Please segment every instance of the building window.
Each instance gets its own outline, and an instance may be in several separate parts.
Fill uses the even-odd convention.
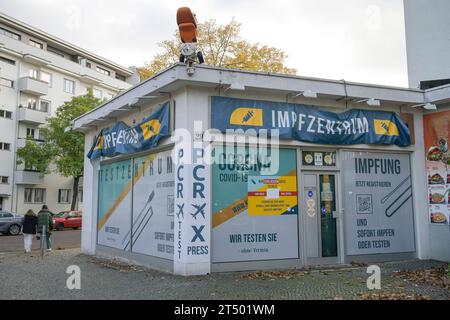
[[[43,49],[44,46],[42,45],[44,44],[37,41],[30,39],[29,42],[30,45],[37,48],[42,49]]]
[[[51,74],[43,71],[41,71],[40,74],[40,80],[45,82],[49,84],[50,87],[51,85]]]
[[[11,88],[13,88],[14,81],[8,79],[2,78],[0,78],[0,85],[5,86]]]
[[[93,93],[94,97],[98,98],[99,99],[103,98],[102,97],[102,91],[97,89],[93,89]]]
[[[83,201],[83,189],[81,186],[78,191],[78,199],[81,204]]]
[[[29,73],[29,77],[33,78],[34,79],[38,79],[38,75],[39,73],[37,69],[30,69]]]
[[[112,73],[108,70],[102,68],[98,66],[96,67],[96,71],[105,75],[110,76],[111,74]]]
[[[25,188],[24,191],[24,202],[27,203],[32,203],[33,201],[32,197],[33,191],[33,189],[31,188]]]
[[[3,184],[8,184],[8,181],[9,177],[7,176],[0,176],[0,183]]]
[[[59,189],[58,192],[58,203],[69,203],[70,201],[70,189]]]
[[[126,82],[124,81],[126,81],[126,77],[122,75],[116,73],[116,77],[115,75],[116,79]]]
[[[65,56],[63,52],[59,51],[59,50],[49,46],[47,46],[47,51],[57,55],[64,58],[64,56]]]
[[[34,110],[36,110],[37,106],[37,104],[36,99],[32,98],[29,98],[27,104],[27,108]]]
[[[8,37],[12,38],[16,40],[21,40],[21,36],[18,34],[10,31],[6,29],[0,27],[0,34],[1,34]]]
[[[11,111],[1,110],[0,108],[0,117],[3,118],[12,119],[12,113]]]
[[[26,136],[27,138],[31,138],[34,139],[35,137],[35,129],[33,128],[26,128]]]
[[[48,113],[50,109],[50,101],[45,100],[41,100],[40,102],[40,106],[39,111]]]
[[[0,142],[0,150],[2,150],[9,151],[11,146],[11,144],[10,143]]]
[[[34,203],[43,203],[45,202],[46,190],[47,189],[39,188],[35,188],[34,191]]]
[[[64,92],[68,93],[75,94],[75,82],[71,80],[65,79],[64,80]]]
[[[16,63],[15,61],[2,56],[0,56],[0,61],[13,65],[17,64]]]
[[[86,66],[87,68],[91,68],[91,63],[90,62],[86,62]]]

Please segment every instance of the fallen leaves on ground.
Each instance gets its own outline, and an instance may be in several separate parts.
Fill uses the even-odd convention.
[[[117,270],[121,272],[141,272],[145,270],[143,268],[123,263],[113,260],[109,260],[93,259],[93,262],[103,267],[112,269]]]
[[[258,271],[260,272],[256,272],[245,274],[240,278],[245,279],[253,280],[257,279],[264,280],[285,279],[291,279],[300,277],[305,275],[309,273],[308,272],[300,271],[268,271],[266,272],[262,271]]]
[[[357,299],[364,300],[431,300],[431,298],[430,297],[419,294],[414,293],[398,292],[389,292],[381,291],[379,292],[372,292],[360,294],[359,298]]]
[[[440,265],[442,266],[433,267],[429,269],[407,270],[395,271],[393,274],[404,279],[417,283],[426,283],[435,286],[441,287],[450,290],[450,279],[448,275],[449,269],[448,265]]]

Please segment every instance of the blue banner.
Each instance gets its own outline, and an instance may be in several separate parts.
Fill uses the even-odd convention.
[[[154,148],[160,139],[169,135],[169,104],[167,101],[161,108],[137,124],[130,127],[123,122],[116,123],[111,129],[107,128],[102,129],[96,138],[95,142],[87,156],[90,160],[101,156],[110,157],[120,154],[134,153]]]
[[[396,113],[383,111],[354,109],[339,113],[321,110],[315,107],[289,103],[249,100],[220,97],[212,97],[211,114],[211,127],[225,133],[227,129],[255,129],[257,134],[264,128],[270,136],[270,129],[278,129],[280,139],[290,139],[321,144],[341,145],[360,144],[393,144],[403,147],[410,145],[410,132],[408,128]]]

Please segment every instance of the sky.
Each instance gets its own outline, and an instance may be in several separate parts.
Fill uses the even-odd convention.
[[[172,38],[176,28],[176,11],[178,7],[189,6],[196,14],[199,22],[215,18],[218,23],[226,24],[233,18],[242,24],[241,36],[246,40],[276,47],[285,51],[288,55],[286,66],[297,69],[298,76],[303,76],[400,86],[407,86],[406,50],[402,0],[193,0],[125,0],[0,0],[0,11],[15,18],[124,66],[141,66],[159,51],[158,42]]]

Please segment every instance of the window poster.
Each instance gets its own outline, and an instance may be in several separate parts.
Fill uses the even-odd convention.
[[[227,262],[250,261],[299,258],[298,237],[298,212],[296,150],[292,149],[257,149],[256,147],[216,146],[213,151],[213,157],[217,160],[212,165],[212,209],[213,213],[212,222],[212,263]]]
[[[174,240],[174,175],[171,150],[134,159],[134,167],[133,171],[135,182],[133,189],[133,211],[132,234],[130,246],[134,252],[166,259],[173,260]]]
[[[448,146],[448,142],[450,138],[450,111],[445,111],[424,115],[424,136],[426,152],[426,163],[428,179],[428,186],[429,220],[431,224],[438,225],[448,225],[450,222],[450,197],[449,193],[450,185],[450,152]]]
[[[124,250],[128,250],[127,245],[130,240],[131,215],[132,159],[101,165],[98,177],[99,181],[98,194],[98,220],[97,229],[98,233],[97,240],[97,244]]]
[[[351,255],[394,253],[415,252],[413,204],[413,198],[409,154],[403,154],[356,152],[343,152],[344,194],[344,201],[345,215],[344,222],[345,232],[346,254]]]

